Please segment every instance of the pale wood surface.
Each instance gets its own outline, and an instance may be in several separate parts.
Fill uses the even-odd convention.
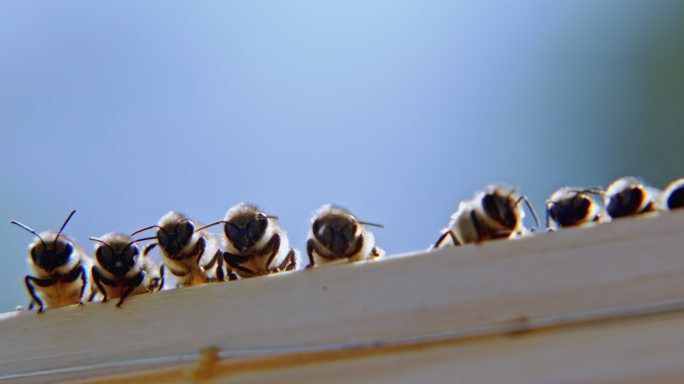
[[[211,383],[240,384],[263,383],[340,383],[357,382],[380,383],[495,383],[518,384],[551,383],[601,384],[674,383],[681,384],[684,380],[684,311],[670,314],[595,322],[534,332],[501,334],[474,338],[414,343],[398,347],[380,347],[323,353],[295,354],[274,357],[224,360],[204,372]],[[104,379],[85,380],[80,383],[131,384],[140,382],[191,383],[193,364],[176,368],[155,370],[133,375],[121,375]]]
[[[377,341],[407,340],[428,337],[451,339],[497,332],[498,326],[514,323],[575,322],[578,317],[612,308],[619,310],[684,299],[684,211],[654,218],[626,219],[592,228],[539,234],[531,238],[402,255],[386,260],[353,265],[339,265],[277,276],[202,286],[133,297],[119,310],[111,304],[94,304],[53,310],[39,316],[27,313],[3,315],[0,322],[0,378],[18,382],[30,382],[92,376],[96,372],[109,373],[141,367],[154,367],[194,357],[200,348],[215,344],[229,357],[247,357],[365,347]],[[25,373],[71,367],[75,372],[21,378]],[[102,364],[100,371],[88,371],[85,367]]]

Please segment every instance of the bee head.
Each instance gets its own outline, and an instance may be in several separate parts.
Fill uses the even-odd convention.
[[[568,227],[582,224],[592,220],[591,213],[594,209],[594,204],[596,204],[592,198],[587,195],[587,193],[600,193],[594,190],[567,190],[558,191],[562,194],[554,193],[546,205],[547,211],[547,223],[549,217],[561,227]]]
[[[261,212],[247,212],[233,216],[224,222],[224,232],[227,238],[233,245],[236,249],[242,253],[246,252],[254,246],[265,234],[268,224],[268,216]]]
[[[666,189],[664,193],[666,197],[666,202],[667,208],[671,210],[680,208],[684,208],[684,179],[679,179],[672,183]]]
[[[150,229],[156,228],[157,230],[155,238],[161,248],[169,254],[176,254],[186,247],[191,241],[195,228],[194,224],[183,215],[171,211],[166,214],[160,219],[158,224],[146,227],[133,232],[131,236]]]
[[[621,177],[610,184],[605,193],[605,204],[607,213],[613,218],[623,217],[637,214],[646,209],[649,203],[649,196],[642,182],[636,178],[632,177]]]
[[[183,220],[159,227],[157,233],[157,239],[160,246],[170,254],[177,253],[179,252],[189,244],[194,232],[195,228],[191,221]]]
[[[57,238],[55,234],[50,232],[44,232],[41,235],[45,241],[36,240],[29,246],[29,250],[31,258],[34,264],[48,272],[52,272],[57,268],[67,264],[74,251],[73,245],[62,236]]]
[[[97,243],[95,246],[95,257],[98,264],[104,269],[112,274],[118,279],[123,279],[135,267],[138,262],[138,257],[140,254],[140,248],[134,243],[137,241],[125,235],[116,233],[108,233],[100,239],[96,238],[89,238]]]
[[[357,237],[358,227],[358,223],[354,217],[348,214],[329,214],[320,216],[313,221],[312,227],[313,237],[336,255],[344,255],[348,248],[351,247],[354,241]]]
[[[487,216],[504,227],[512,230],[517,227],[519,220],[522,216],[522,211],[518,206],[518,200],[515,196],[513,191],[499,186],[487,188],[481,200],[483,210]]]
[[[220,224],[224,224],[224,233],[227,239],[237,251],[244,254],[256,245],[266,234],[269,224],[269,219],[277,219],[276,216],[267,215],[254,206],[249,204],[241,203],[228,210],[224,220],[218,221],[204,226],[194,231],[199,231],[212,226]]]
[[[60,229],[56,234],[51,232],[45,232],[39,234],[31,228],[17,221],[12,221],[12,223],[24,229],[33,234],[37,238],[29,245],[29,253],[32,261],[35,265],[49,273],[62,266],[67,264],[74,251],[73,244],[60,234],[76,211],[74,210],[69,215],[62,225]]]

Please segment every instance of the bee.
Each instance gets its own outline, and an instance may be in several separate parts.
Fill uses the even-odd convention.
[[[308,268],[323,264],[346,259],[351,262],[368,260],[382,257],[386,253],[376,245],[374,235],[363,226],[373,226],[383,228],[382,225],[359,221],[347,210],[338,206],[330,205],[323,205],[315,213],[312,219],[312,225],[308,234],[307,247],[307,252],[309,260]]]
[[[601,189],[583,189],[575,187],[562,187],[554,192],[546,202],[546,213],[547,229],[552,230],[562,227],[566,227],[581,226],[610,221],[610,218],[599,201],[590,195],[595,195],[602,199],[604,193]]]
[[[661,204],[663,209],[667,210],[671,210],[678,209],[684,207],[684,178],[680,178],[669,183],[664,190],[661,196],[662,200]]]
[[[47,231],[39,234],[31,228],[17,221],[10,222],[33,234],[36,238],[29,246],[29,262],[30,274],[25,276],[24,282],[31,299],[28,309],[33,309],[37,304],[39,313],[43,312],[45,308],[57,307],[75,304],[82,305],[88,281],[87,269],[91,262],[80,248],[62,234],[64,229],[76,211],[74,210],[68,216],[57,233]]]
[[[225,246],[223,257],[226,264],[241,278],[255,277],[279,272],[296,270],[298,265],[298,257],[296,251],[290,248],[288,237],[285,232],[276,222],[277,217],[268,215],[252,205],[241,203],[227,210],[224,220],[215,222],[198,229],[199,231],[218,224],[224,224]]]
[[[195,231],[197,224],[181,214],[171,211],[162,216],[157,225],[148,226],[133,232],[131,236],[150,229],[156,228],[156,242],[151,244],[144,248],[143,255],[147,256],[151,249],[158,245],[163,264],[160,270],[161,279],[160,290],[164,288],[164,277],[166,270],[173,275],[177,287],[188,286],[205,283],[224,280],[223,260],[219,236],[203,231]]]
[[[657,201],[660,191],[646,185],[641,181],[633,177],[622,177],[610,184],[606,190],[604,196],[604,204],[607,212],[612,219],[656,211],[657,205]]]
[[[518,194],[513,188],[500,184],[491,184],[475,194],[471,199],[461,202],[457,210],[451,217],[449,225],[445,228],[433,248],[440,248],[450,245],[456,246],[471,243],[477,243],[488,240],[518,237],[533,232],[539,225],[536,214],[525,195]],[[529,230],[525,227],[523,222],[525,215],[521,202],[525,203],[535,222],[535,227]]]
[[[99,238],[90,237],[90,240],[97,242],[94,249],[95,263],[91,270],[93,282],[102,296],[102,302],[106,302],[111,298],[120,298],[116,305],[120,308],[127,296],[150,292],[159,287],[159,277],[154,275],[154,266],[151,260],[141,254],[140,250],[136,243],[141,241],[155,239],[153,238],[146,238],[134,240],[128,236],[119,233],[111,232]]]

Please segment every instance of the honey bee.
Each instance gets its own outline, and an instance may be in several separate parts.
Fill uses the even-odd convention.
[[[611,183],[605,192],[604,199],[604,204],[607,212],[612,219],[657,211],[657,200],[661,191],[646,185],[641,181],[633,177],[622,177]]]
[[[684,178],[680,178],[673,181],[667,185],[663,192],[661,196],[662,200],[661,204],[663,209],[668,210],[673,210],[678,209],[684,207]]]
[[[153,262],[141,254],[136,242],[153,239],[155,238],[146,238],[134,240],[128,236],[118,233],[110,232],[99,238],[90,237],[90,240],[97,242],[94,249],[95,263],[91,270],[91,275],[94,283],[102,297],[102,302],[106,302],[111,298],[120,298],[115,306],[120,307],[128,296],[150,292],[159,287],[159,276],[155,276]]]
[[[290,248],[288,237],[285,232],[276,222],[277,217],[268,215],[252,205],[241,203],[227,210],[224,220],[215,222],[198,229],[199,231],[218,224],[224,224],[225,246],[223,257],[226,264],[241,278],[255,277],[279,272],[296,270],[298,265],[298,257],[296,251]]]
[[[76,211],[74,210],[68,216],[57,233],[47,231],[39,234],[31,228],[17,221],[10,222],[33,234],[36,238],[29,246],[29,262],[30,274],[25,276],[24,282],[31,299],[28,309],[33,309],[34,305],[38,305],[38,313],[43,312],[45,308],[59,307],[74,304],[83,304],[84,295],[88,286],[88,276],[87,269],[91,263],[88,258],[77,245],[64,236],[62,232]]]
[[[331,205],[324,205],[317,210],[312,219],[312,225],[308,234],[307,247],[309,262],[307,268],[340,260],[347,260],[351,262],[368,260],[384,256],[385,252],[376,246],[374,235],[363,226],[373,226],[382,228],[382,225],[359,221],[346,209]]]
[[[536,214],[525,195],[518,194],[513,188],[500,184],[491,184],[475,194],[471,199],[461,202],[457,210],[452,216],[448,227],[443,230],[441,235],[433,247],[440,248],[450,245],[460,245],[496,239],[503,239],[522,236],[532,232],[539,224]],[[535,228],[527,229],[523,223],[525,215],[521,202],[525,203],[535,222]]]
[[[158,245],[163,264],[160,273],[162,280],[160,284],[160,289],[164,288],[164,275],[167,270],[174,278],[176,287],[188,286],[205,283],[224,280],[223,260],[219,236],[205,231],[195,231],[197,224],[181,214],[171,211],[164,215],[157,224],[140,229],[132,233],[131,236],[150,229],[156,228],[156,242],[149,245],[143,250],[143,255],[147,255],[151,249]]]
[[[583,226],[598,223],[610,221],[610,218],[599,201],[590,195],[595,195],[602,199],[604,193],[601,189],[583,189],[575,187],[562,187],[554,192],[546,202],[547,222],[547,229],[552,230],[563,227]]]

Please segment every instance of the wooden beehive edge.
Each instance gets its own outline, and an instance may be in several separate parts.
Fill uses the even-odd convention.
[[[54,309],[39,316],[29,313],[13,313],[0,316],[0,380],[17,382],[54,381],[112,374],[124,370],[161,367],[193,360],[200,349],[215,344],[225,358],[254,359],[404,344],[428,340],[458,340],[483,335],[511,333],[511,326],[519,331],[585,322],[592,318],[630,318],[646,313],[655,317],[659,311],[678,311],[684,296],[684,211],[649,217],[622,220],[589,228],[538,234],[534,237],[511,241],[499,241],[437,251],[406,254],[374,262],[333,266],[269,277],[202,286],[133,297],[119,310],[109,303]]]

